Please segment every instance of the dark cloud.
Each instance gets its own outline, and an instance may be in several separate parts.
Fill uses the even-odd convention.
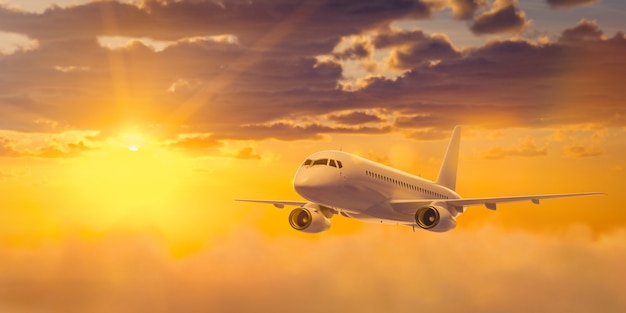
[[[42,38],[39,49],[17,52],[0,58],[0,126],[27,132],[51,130],[35,121],[48,120],[72,129],[98,129],[104,134],[112,134],[129,125],[159,125],[158,138],[177,142],[181,134],[212,134],[213,140],[278,138],[289,140],[321,138],[322,134],[363,132],[370,133],[408,130],[405,134],[430,128],[431,134],[448,130],[457,123],[488,127],[571,125],[580,123],[625,126],[624,91],[619,82],[626,74],[626,40],[621,32],[607,39],[595,23],[584,21],[563,33],[557,42],[535,43],[522,40],[491,41],[482,46],[457,50],[444,35],[433,35],[418,31],[395,31],[387,23],[399,17],[420,16],[419,2],[325,3],[304,3],[299,12],[291,2],[272,10],[273,1],[249,4],[263,12],[252,11],[245,3],[229,3],[223,8],[202,2],[175,2],[159,5],[149,0],[142,9],[128,4],[93,3],[36,14],[0,9],[0,13],[16,24],[0,19],[0,27],[28,33],[32,38]],[[160,18],[155,27],[189,12],[191,20],[197,19],[198,10],[216,10],[238,18],[248,14],[259,23],[259,27],[247,27],[256,34],[251,35],[235,22],[217,25],[230,31],[216,31],[204,24],[186,31],[184,21],[158,38],[170,40],[163,50],[157,51],[145,42],[136,41],[117,49],[101,47],[94,31],[88,35],[66,29],[55,31],[48,18],[58,15],[68,17],[79,12],[101,15],[110,8],[125,23],[133,23],[129,15],[142,15],[137,21]],[[373,75],[359,80],[357,90],[348,93],[339,87],[346,71],[345,59],[369,59],[384,48],[390,53],[389,64],[402,75],[391,78]],[[393,128],[326,127],[313,119],[382,108],[399,117]],[[264,27],[264,18],[278,26],[290,14],[301,14],[305,29]],[[332,5],[343,12],[345,27],[325,34],[336,13],[318,16]],[[117,25],[122,30],[105,34],[152,37],[151,30]],[[343,41],[352,43],[344,50],[335,51],[335,45]],[[393,8],[410,5],[408,12]],[[213,23],[210,13],[202,23]],[[227,33],[234,37],[207,37]],[[284,122],[308,120],[305,124]]]
[[[548,3],[551,7],[556,8],[561,8],[577,6],[590,4],[595,2],[598,0],[547,0]]]
[[[486,1],[482,0],[451,0],[450,3],[452,10],[454,18],[459,19],[471,19],[474,15],[475,12],[478,8],[487,5]]]
[[[337,115],[330,115],[330,120],[337,122],[341,124],[356,125],[369,123],[376,122],[382,122],[383,119],[376,115],[372,115],[364,112],[360,112],[352,112],[347,114]]]
[[[436,5],[429,2],[409,0],[386,1],[372,0],[355,2],[346,0],[334,1],[290,1],[284,0],[247,2],[243,1],[165,1],[149,0],[143,2],[141,7],[112,1],[96,2],[64,8],[54,7],[40,14],[29,13],[0,8],[0,29],[29,35],[42,40],[50,40],[54,38],[82,37],[92,38],[96,36],[107,35],[138,37],[147,37],[163,40],[176,40],[182,37],[235,34],[245,43],[277,43],[300,45],[305,38],[307,42],[354,33],[362,29],[381,24],[385,24],[395,19],[423,17],[429,16]]]
[[[392,48],[391,55],[389,59],[389,66],[393,68],[406,70],[414,68],[434,61],[439,62],[442,60],[458,58],[461,54],[444,35],[431,35],[427,34],[422,31],[417,30],[415,31],[397,31],[384,33],[375,37],[373,41],[374,45],[378,48]]]
[[[347,44],[347,46],[333,54],[334,57],[341,60],[350,59],[359,59],[370,58],[374,52],[374,48],[372,43],[370,39],[366,37],[358,36],[351,36],[349,41],[344,40],[339,45]]]
[[[370,57],[372,52],[370,48],[363,44],[358,44],[350,47],[350,48],[335,54],[334,54],[337,58],[342,59],[358,59]]]
[[[470,27],[471,31],[476,34],[490,34],[513,33],[520,33],[527,27],[529,23],[526,19],[525,13],[519,9],[513,4],[477,15]]]
[[[247,139],[262,140],[271,138],[290,141],[290,140],[311,139],[321,139],[323,134],[331,134],[336,133],[349,134],[353,133],[364,134],[381,134],[391,132],[391,127],[379,127],[357,126],[350,127],[338,126],[332,127],[319,124],[295,125],[280,122],[267,125],[257,125],[243,126],[238,129],[233,129],[232,133],[223,133],[224,139]]]
[[[591,42],[598,41],[602,40],[604,36],[603,32],[596,23],[583,19],[578,23],[575,27],[564,30],[560,36],[559,41],[567,43],[586,42]]]
[[[434,126],[445,130],[456,124],[469,124],[493,127],[507,127],[506,125],[534,126],[569,125],[587,122],[609,125],[621,124],[623,119],[615,118],[625,115],[619,99],[626,97],[625,91],[616,84],[616,78],[626,76],[626,60],[623,56],[626,51],[626,38],[620,32],[611,38],[595,40],[592,45],[561,40],[553,43],[538,44],[520,40],[493,41],[482,47],[464,51],[461,58],[442,61],[434,66],[420,65],[395,80],[380,77],[369,79],[361,93],[364,98],[372,97],[407,115],[415,115],[418,120],[411,122],[401,117],[398,121],[402,127]],[[567,86],[567,92],[561,93],[556,98],[554,92],[559,86]],[[599,111],[588,106],[590,101],[604,108]],[[566,30],[569,38],[578,38]],[[573,82],[570,77],[578,77]]]

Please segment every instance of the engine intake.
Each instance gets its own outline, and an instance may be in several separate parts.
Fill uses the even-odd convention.
[[[440,216],[439,211],[435,208],[431,206],[427,207],[422,207],[417,211],[415,216],[416,222],[418,226],[424,229],[429,229],[434,227],[438,224],[440,220]]]
[[[415,214],[415,221],[417,225],[421,228],[432,231],[438,232],[442,232],[450,230],[456,227],[456,220],[444,206],[445,204],[439,205],[433,205],[422,207],[417,210]]]
[[[308,203],[303,207],[297,208],[291,211],[289,215],[289,225],[296,230],[308,233],[317,233],[325,231],[329,229],[331,224],[330,217],[332,214],[329,209],[312,203]],[[324,212],[325,208],[328,212]]]

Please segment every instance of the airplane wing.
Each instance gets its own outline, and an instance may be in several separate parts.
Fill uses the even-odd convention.
[[[390,202],[395,209],[401,209],[407,205],[418,203],[424,203],[425,201],[438,202],[443,202],[455,207],[459,207],[483,205],[491,210],[496,210],[496,203],[517,202],[530,201],[535,204],[539,204],[539,200],[546,199],[573,197],[597,195],[602,195],[605,193],[595,192],[588,193],[579,193],[557,194],[535,195],[500,197],[477,198],[457,199],[438,199],[426,200],[422,199],[410,200],[394,200]]]
[[[266,200],[244,199],[237,199],[234,201],[258,203],[269,204],[275,205],[274,206],[274,207],[283,209],[286,206],[296,206],[301,207],[303,206],[308,202],[304,201],[300,201],[278,200]]]

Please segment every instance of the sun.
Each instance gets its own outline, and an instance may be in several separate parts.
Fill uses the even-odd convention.
[[[144,134],[136,133],[123,133],[119,135],[121,142],[121,146],[125,147],[128,151],[134,152],[138,152],[146,143],[146,138],[142,135]]]

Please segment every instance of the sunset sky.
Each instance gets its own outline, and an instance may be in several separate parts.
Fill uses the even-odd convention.
[[[622,0],[149,0],[90,1],[86,0],[0,0],[0,312],[595,312],[626,312],[626,303],[626,103],[626,3]],[[296,232],[287,223],[289,210],[233,201],[237,198],[301,200],[292,187],[293,174],[308,155],[323,149],[341,149],[434,180],[451,131],[455,125],[464,125],[457,191],[464,197],[504,196],[542,193],[605,192],[603,196],[501,205],[496,212],[473,206],[458,219],[457,229],[441,235],[402,227],[365,224],[335,215],[330,231],[314,235]]]

